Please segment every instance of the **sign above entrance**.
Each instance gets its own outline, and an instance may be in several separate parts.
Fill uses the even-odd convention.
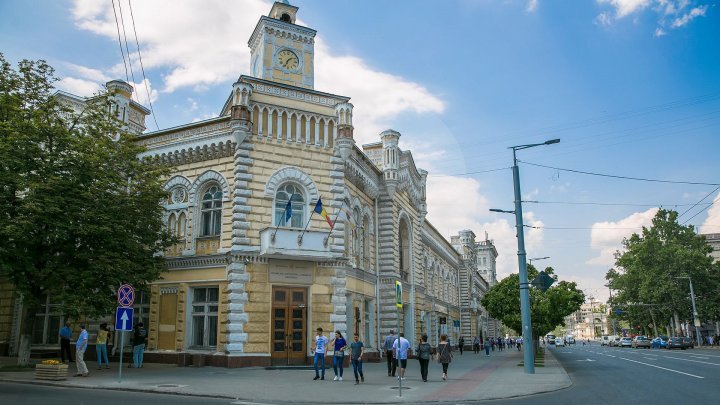
[[[295,284],[300,284],[309,285],[313,283],[313,268],[308,266],[308,267],[293,263],[288,264],[287,262],[271,262],[268,273],[268,279],[270,283]]]

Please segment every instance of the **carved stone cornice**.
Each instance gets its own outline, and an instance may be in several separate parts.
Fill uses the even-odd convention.
[[[437,240],[431,232],[423,228],[421,231],[421,240],[427,246],[436,254],[441,257],[449,264],[458,270],[461,265],[460,255],[450,246],[446,246],[442,242]]]
[[[345,178],[358,188],[362,192],[366,193],[369,197],[373,199],[377,198],[380,192],[380,177],[370,165],[370,163],[359,162],[353,157],[345,161],[344,172]]]
[[[258,22],[248,42],[248,45],[253,53],[259,44],[262,37],[263,30],[268,33],[280,37],[288,37],[304,43],[313,44],[315,35],[317,31],[309,28],[294,24],[291,24],[265,16],[262,16]]]
[[[214,255],[197,257],[187,257],[171,258],[166,260],[166,263],[168,270],[178,270],[192,268],[208,268],[226,266],[229,262],[229,257],[225,254]]]

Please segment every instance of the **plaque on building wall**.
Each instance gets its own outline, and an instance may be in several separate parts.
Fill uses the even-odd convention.
[[[268,276],[269,282],[274,283],[299,284],[304,284],[309,285],[313,283],[313,265],[306,263],[278,261],[271,261],[269,264],[269,272]]]

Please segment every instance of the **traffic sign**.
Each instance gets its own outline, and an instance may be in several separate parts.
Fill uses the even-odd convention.
[[[132,326],[133,315],[134,309],[131,307],[118,307],[116,313],[116,317],[115,330],[126,331],[130,331],[133,329]]]
[[[396,300],[396,304],[397,308],[401,308],[403,307],[402,296],[402,285],[400,281],[396,281],[395,284]]]
[[[134,288],[128,284],[124,284],[119,287],[117,294],[118,298],[118,304],[123,307],[131,307],[133,304],[135,296]]]
[[[545,292],[553,284],[555,280],[542,270],[538,275],[532,282],[532,284],[538,287],[541,291]]]

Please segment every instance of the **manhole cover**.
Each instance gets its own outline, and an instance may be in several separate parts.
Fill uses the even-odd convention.
[[[407,387],[403,386],[402,388],[403,390],[407,390],[411,389],[411,387]],[[397,386],[393,386],[389,388],[393,389],[399,389],[399,387]]]

